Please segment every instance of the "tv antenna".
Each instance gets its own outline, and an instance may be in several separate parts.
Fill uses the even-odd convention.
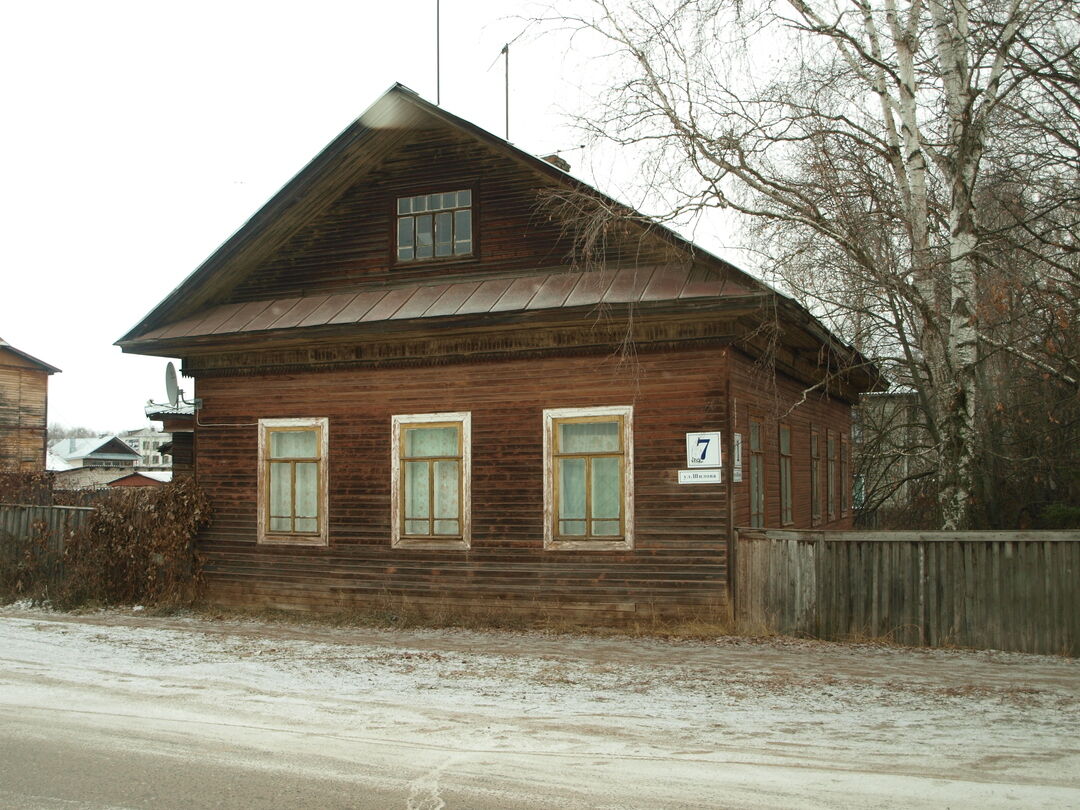
[[[170,361],[167,363],[165,375],[165,385],[169,406],[175,409],[181,405],[194,407],[197,410],[201,408],[203,401],[199,398],[195,398],[191,400],[186,400],[183,395],[183,390],[179,388],[178,377],[174,363]]]

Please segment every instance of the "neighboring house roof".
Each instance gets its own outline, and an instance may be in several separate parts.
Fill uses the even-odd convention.
[[[63,462],[67,462],[79,459],[122,460],[140,459],[142,455],[132,448],[125,442],[115,435],[102,437],[75,439],[62,439],[52,445],[49,449],[49,453]]]
[[[171,481],[171,472],[137,471],[122,475],[108,482],[108,486],[112,487],[145,486],[160,486]]]
[[[49,450],[46,455],[46,468],[48,471],[59,472],[72,469],[72,465],[62,458]]]
[[[0,338],[0,349],[6,350],[33,364],[50,375],[61,372],[61,369],[44,362],[16,348]]]

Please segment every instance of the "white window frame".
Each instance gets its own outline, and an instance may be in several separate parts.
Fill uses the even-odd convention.
[[[471,412],[443,412],[433,413],[393,415],[391,419],[391,465],[392,469],[391,490],[391,547],[412,548],[465,549],[471,548]],[[406,425],[445,422],[458,422],[461,426],[462,459],[460,500],[462,537],[445,538],[431,537],[420,538],[403,536],[400,516],[402,511],[401,454],[400,438],[402,426]]]
[[[602,406],[600,407],[544,409],[543,414],[544,499],[544,549],[577,549],[610,550],[632,549],[634,545],[633,406]],[[553,450],[555,446],[553,433],[555,422],[562,419],[599,416],[618,416],[622,418],[623,432],[623,537],[610,540],[571,540],[558,538],[555,533],[555,479]]]
[[[323,417],[259,419],[257,493],[258,529],[257,540],[258,544],[328,546],[329,441],[328,418]],[[267,523],[267,511],[269,499],[267,465],[269,458],[269,435],[273,430],[283,428],[318,428],[321,434],[318,501],[319,507],[319,532],[315,534],[295,534],[269,531]]]

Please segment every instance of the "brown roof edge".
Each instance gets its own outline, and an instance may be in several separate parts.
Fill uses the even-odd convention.
[[[22,358],[36,365],[48,374],[61,373],[60,369],[20,350],[0,338],[0,349],[5,349]]]

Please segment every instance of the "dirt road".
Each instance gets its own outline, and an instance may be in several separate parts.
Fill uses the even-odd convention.
[[[0,608],[0,806],[50,809],[311,807],[434,810],[461,808],[970,807],[1080,807],[1080,663],[1073,660],[999,653],[912,650],[787,640],[682,642],[450,631],[373,631],[112,613],[78,616]]]

